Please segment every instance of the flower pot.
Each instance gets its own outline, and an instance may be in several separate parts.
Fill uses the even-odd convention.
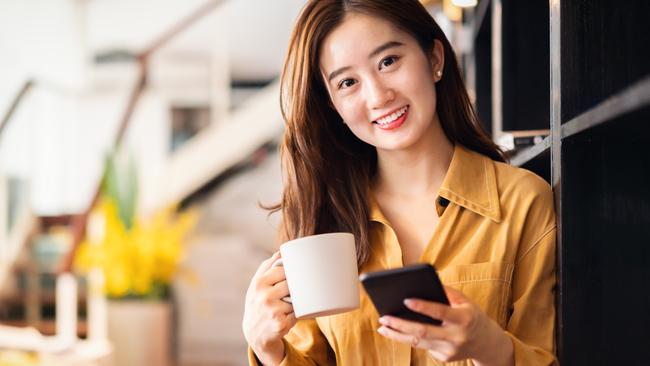
[[[145,365],[170,366],[172,355],[172,307],[170,302],[162,301],[128,300],[109,300],[107,309],[108,315],[108,337],[114,347],[114,365],[125,366],[141,366]]]

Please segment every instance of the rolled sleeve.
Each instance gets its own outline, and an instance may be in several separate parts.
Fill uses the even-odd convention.
[[[318,366],[336,365],[335,355],[325,337],[320,330],[315,319],[305,319],[298,321],[288,334],[284,337],[283,341],[285,348],[285,356],[279,366],[308,366],[320,365]],[[248,350],[248,357],[249,365],[261,365],[251,347],[249,345]]]

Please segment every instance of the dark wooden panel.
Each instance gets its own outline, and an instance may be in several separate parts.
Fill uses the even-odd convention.
[[[561,134],[562,138],[568,137],[572,135],[597,126],[603,123],[607,123],[625,114],[631,113],[638,109],[644,108],[650,104],[650,76],[647,76],[639,81],[601,102],[596,106],[566,122],[561,127]]]
[[[476,35],[474,46],[476,69],[476,107],[479,118],[485,130],[491,135],[492,133],[492,53],[491,49],[492,27],[492,20],[490,8],[488,8]]]
[[[650,115],[650,108],[645,108],[563,140],[562,151],[562,307],[562,365],[646,365],[650,359],[650,225]]]
[[[648,18],[650,13],[650,2],[646,0],[562,0],[561,3],[562,121],[566,122],[648,74],[650,70],[650,22]]]
[[[503,131],[542,129],[549,129],[550,112],[549,29],[549,9],[548,0],[503,0],[502,46],[503,61],[502,65],[503,79]]]

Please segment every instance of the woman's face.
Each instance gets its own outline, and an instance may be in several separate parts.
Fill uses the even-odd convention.
[[[436,114],[436,98],[435,83],[438,79],[434,71],[442,70],[443,60],[442,44],[437,40],[431,59],[426,56],[415,39],[386,20],[361,14],[351,14],[325,38],[321,47],[320,68],[334,107],[354,134],[361,140],[383,150],[400,150],[409,148],[422,139],[433,123],[439,123]]]

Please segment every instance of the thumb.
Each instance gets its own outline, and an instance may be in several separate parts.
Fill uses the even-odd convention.
[[[453,288],[448,286],[444,286],[445,291],[449,301],[450,301],[450,305],[458,305],[463,304],[469,302],[469,301],[462,292]]]

